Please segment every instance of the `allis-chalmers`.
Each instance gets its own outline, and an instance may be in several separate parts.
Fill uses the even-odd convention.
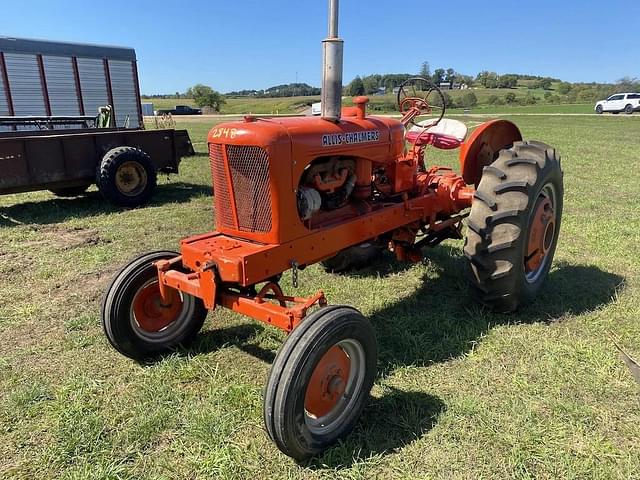
[[[483,304],[500,311],[512,311],[535,295],[549,271],[559,233],[563,196],[563,184],[559,158],[554,149],[542,143],[524,140],[515,124],[502,120],[484,122],[466,139],[466,127],[459,121],[444,119],[445,101],[439,89],[420,77],[408,80],[397,95],[401,120],[366,115],[367,97],[356,97],[353,107],[341,108],[342,42],[337,35],[337,0],[330,0],[329,36],[323,43],[324,63],[322,117],[278,118],[245,117],[244,121],[221,124],[209,132],[208,140],[215,196],[216,231],[183,239],[178,253],[167,251],[146,253],[120,270],[108,289],[102,307],[103,328],[114,348],[137,360],[161,354],[191,340],[200,329],[209,310],[224,307],[290,332],[271,368],[264,395],[264,419],[268,435],[283,452],[299,460],[315,454],[351,430],[363,409],[376,375],[377,349],[374,331],[369,321],[353,306],[329,305],[322,290],[307,298],[285,295],[278,283],[283,273],[291,268],[295,287],[298,271],[319,261],[334,272],[368,262],[385,245],[401,260],[421,261],[423,246],[433,246],[448,238],[462,238],[462,224],[466,217],[465,255],[469,261],[473,286]],[[427,148],[460,148],[460,176],[448,168],[428,165],[424,158]]]

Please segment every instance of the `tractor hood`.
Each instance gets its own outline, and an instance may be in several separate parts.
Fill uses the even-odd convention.
[[[383,117],[371,117],[343,116],[339,122],[330,122],[318,117],[297,117],[267,118],[245,117],[244,121],[231,122],[218,125],[209,132],[208,143],[213,144],[256,146],[267,148],[287,143],[291,144],[293,158],[335,155],[348,155],[367,158],[377,163],[385,163],[404,148],[404,128],[400,122],[394,119]]]

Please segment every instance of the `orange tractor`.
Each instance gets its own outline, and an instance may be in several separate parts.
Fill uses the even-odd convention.
[[[352,306],[330,305],[321,290],[307,298],[286,295],[278,284],[284,272],[291,270],[294,287],[300,270],[319,261],[335,272],[368,262],[386,246],[401,260],[419,262],[424,248],[450,238],[463,239],[463,220],[467,224],[464,252],[469,261],[473,286],[483,304],[500,311],[512,311],[535,296],[549,271],[559,233],[563,196],[563,180],[557,151],[542,143],[524,140],[515,124],[500,119],[479,125],[467,139],[465,124],[445,118],[445,100],[440,90],[419,76],[403,83],[397,96],[401,120],[367,115],[367,97],[355,98],[353,107],[341,108],[342,72],[342,43],[337,34],[337,0],[330,0],[329,36],[323,43],[324,63],[321,117],[287,118],[259,118],[248,116],[243,121],[221,124],[209,131],[208,140],[215,196],[216,230],[182,240],[179,253],[164,251],[148,253],[132,261],[117,274],[108,289],[102,305],[102,323],[108,339],[119,352],[134,359],[146,359],[174,349],[190,341],[201,328],[208,311],[225,307],[289,332],[271,367],[264,395],[264,419],[268,435],[285,454],[301,460],[318,453],[352,429],[362,411],[376,376],[377,350],[374,330],[368,319]],[[425,162],[428,148],[459,148],[461,174]]]

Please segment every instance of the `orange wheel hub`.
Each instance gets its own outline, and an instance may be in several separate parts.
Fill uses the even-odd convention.
[[[541,266],[552,245],[555,234],[555,213],[550,198],[543,197],[538,200],[529,229],[529,235],[527,251],[525,259],[525,269],[527,273],[534,272]]]
[[[183,302],[179,292],[171,288],[166,289],[168,298],[166,303],[163,303],[159,288],[158,282],[153,282],[138,291],[133,300],[133,309],[136,320],[140,328],[148,332],[158,332],[169,325],[176,320],[183,307]]]
[[[313,372],[307,387],[305,397],[305,410],[310,414],[317,418],[327,415],[336,405],[345,392],[350,373],[351,361],[342,348],[336,345],[329,349],[320,360],[316,366]]]

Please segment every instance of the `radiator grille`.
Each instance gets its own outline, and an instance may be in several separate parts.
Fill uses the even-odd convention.
[[[214,204],[217,227],[236,228],[235,220],[230,207],[231,204],[225,164],[223,154],[223,145],[210,144],[210,157],[214,190]]]
[[[226,146],[210,144],[210,155],[215,196],[215,208],[218,227],[231,228],[248,232],[270,232],[272,225],[272,215],[271,206],[268,155],[264,149],[254,146],[238,146],[230,145]],[[233,207],[232,198],[235,202],[235,213]],[[229,183],[228,173],[231,177]]]

